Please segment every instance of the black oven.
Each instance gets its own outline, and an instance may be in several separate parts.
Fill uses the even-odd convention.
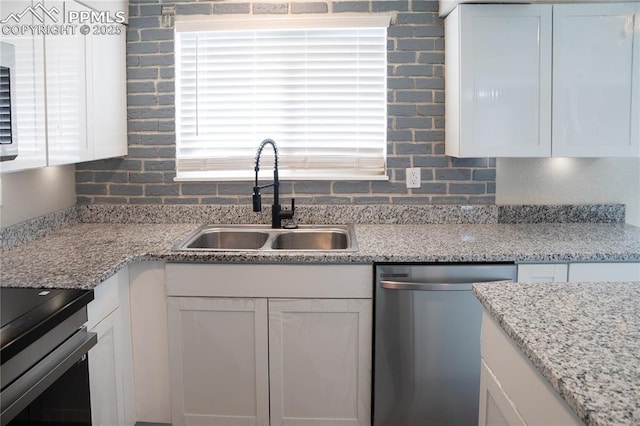
[[[86,306],[93,298],[93,290],[60,290],[25,288],[0,288],[1,318],[0,338],[1,346],[0,382],[2,386],[0,396],[0,426],[35,425],[91,425],[88,361],[88,352],[97,342],[96,334],[86,332],[87,310]]]

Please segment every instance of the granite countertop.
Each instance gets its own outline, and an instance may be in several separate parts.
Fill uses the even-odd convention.
[[[622,224],[567,223],[559,224],[480,224],[354,225],[359,248],[357,252],[175,252],[171,248],[199,226],[193,223],[179,224],[112,223],[77,223],[55,231],[45,236],[0,252],[0,285],[23,287],[91,288],[103,281],[128,263],[147,260],[157,260],[178,262],[303,263],[439,262],[480,262],[501,261],[534,262],[598,261],[640,261],[640,228]]]
[[[619,283],[577,283],[531,284],[514,283],[478,284],[474,286],[474,292],[496,321],[577,415],[588,425],[640,424],[640,282],[623,282]]]

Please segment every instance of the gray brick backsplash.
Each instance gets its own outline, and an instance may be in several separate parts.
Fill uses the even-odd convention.
[[[399,13],[396,19],[396,23],[399,25],[408,24],[430,24],[433,19],[433,13]],[[444,36],[444,26],[439,26],[441,32],[440,36]]]
[[[121,195],[136,196],[143,195],[144,190],[142,185],[136,185],[130,184],[126,185],[114,184],[109,184],[109,195]]]
[[[253,3],[253,14],[287,14],[289,10],[289,5],[286,3]]]
[[[87,196],[92,195],[103,195],[107,194],[107,184],[79,183],[76,183],[76,190],[77,194],[82,194]]]
[[[416,28],[415,33],[415,37],[444,37],[444,27],[440,25],[426,25],[424,26],[420,26]]]
[[[451,160],[453,167],[487,167],[487,158],[452,158]]]
[[[308,3],[304,2],[295,2],[291,4],[291,13],[295,14],[308,13],[328,13],[328,6],[326,2],[312,2]]]
[[[417,155],[413,157],[413,167],[448,167],[449,162],[447,157],[443,156],[417,156]]]
[[[158,68],[131,68],[131,67],[127,69],[127,77],[130,83],[133,80],[155,80],[158,76]]]
[[[432,150],[431,146],[427,144],[413,143],[395,143],[395,154],[430,154]]]
[[[331,190],[331,183],[327,181],[318,181],[314,182],[295,182],[293,188],[296,194],[330,194]]]
[[[425,102],[429,102],[433,95],[429,92],[424,90],[398,90],[396,93],[396,102],[401,102],[403,103],[412,102],[420,103]]]
[[[413,37],[414,26],[392,26],[388,28],[387,33],[389,38],[409,38]]]
[[[445,112],[445,108],[444,104],[437,104],[435,105],[418,105],[417,109],[418,115],[431,116],[443,116]]]
[[[128,182],[128,173],[124,172],[96,172],[94,176],[94,181],[97,183],[107,183],[109,182],[124,183]]]
[[[128,54],[147,54],[156,53],[159,51],[159,47],[158,43],[154,42],[141,42],[137,43],[129,43],[127,50]]]
[[[208,2],[204,3],[194,3],[176,4],[176,14],[181,15],[192,15],[197,14],[210,15],[212,11],[212,4]]]
[[[161,183],[164,181],[162,173],[145,172],[147,173],[129,173],[129,182],[134,183]]]
[[[180,188],[178,184],[163,184],[159,185],[146,185],[144,189],[144,196],[165,196],[169,195],[171,196],[175,196],[179,195]]]
[[[128,21],[129,29],[153,28],[160,27],[160,16],[131,16]]]
[[[363,181],[345,181],[343,182],[335,182],[333,185],[333,192],[337,194],[352,193],[371,193],[371,182]]]
[[[428,76],[433,75],[433,65],[398,65],[396,69],[395,75],[400,76],[410,77],[423,76]]]
[[[449,194],[482,194],[486,192],[486,185],[483,183],[449,183]]]
[[[387,80],[387,85],[388,89],[415,89],[415,82],[411,79],[404,78],[400,77],[388,77]],[[393,92],[390,93],[393,95]]]
[[[388,52],[387,57],[388,63],[408,63],[415,62],[417,57],[416,52]]]
[[[372,10],[370,11],[375,12],[400,11],[409,11],[409,4],[408,0],[400,0],[386,1],[373,1],[371,5]]]
[[[436,169],[435,172],[435,179],[440,181],[443,180],[471,180],[471,169]]]
[[[481,181],[494,182],[496,178],[496,170],[494,169],[478,169],[473,171],[473,180],[476,181]]]
[[[413,194],[443,194],[447,193],[447,184],[443,183],[425,183],[423,182],[420,188],[416,188],[411,190]]]
[[[444,23],[437,15],[438,2],[426,0],[269,1],[203,0],[130,0],[127,39],[127,107],[129,152],[126,157],[76,164],[76,190],[78,204],[250,204],[253,182],[175,182],[175,101],[174,28],[161,26],[162,7],[175,7],[175,15],[293,15],[306,14],[377,13],[390,14],[394,17],[388,30],[387,127],[387,181],[310,181],[282,182],[283,204],[292,196],[302,205],[377,204],[438,204],[495,203],[495,159],[457,159],[444,156]],[[422,188],[407,190],[405,183],[406,167],[421,167]],[[264,203],[270,203],[272,189],[264,189]]]
[[[153,105],[158,103],[158,98],[155,94],[153,95],[133,95],[129,94],[127,97],[127,101],[128,105],[133,106],[140,106]],[[135,130],[135,128],[131,129],[132,125],[131,120],[128,124],[129,130]],[[156,129],[157,131],[157,124]]]
[[[369,1],[338,1],[333,3],[333,13],[352,12],[369,12],[370,6]]]
[[[246,14],[250,13],[250,3],[218,3],[213,5],[214,6],[213,11],[214,14]]]
[[[163,29],[155,28],[151,28],[147,29],[140,29],[140,40],[147,41],[173,40],[174,36],[174,32],[173,29],[167,28],[161,28]]]

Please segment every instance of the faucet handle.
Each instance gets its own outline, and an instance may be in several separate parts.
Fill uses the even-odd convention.
[[[254,188],[253,199],[253,211],[256,212],[261,212],[262,208],[261,196],[259,187],[255,186]]]

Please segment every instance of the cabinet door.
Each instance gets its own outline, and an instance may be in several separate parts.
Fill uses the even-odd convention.
[[[267,299],[234,299],[169,297],[168,301],[172,412],[172,422],[174,426],[191,425],[268,425],[269,419],[267,324]]]
[[[567,278],[568,264],[518,264],[518,274],[517,281],[530,283],[541,282],[566,282]]]
[[[569,273],[568,277],[570,282],[597,282],[620,281],[640,281],[640,263],[613,263],[601,262],[599,263],[573,263],[569,265]]]
[[[308,425],[370,425],[372,300],[354,299],[317,299],[279,300],[269,299],[269,347],[271,424]]]
[[[468,5],[460,5],[459,57],[460,89],[460,156],[469,157],[489,156],[524,157],[550,156],[551,149],[551,5]],[[455,40],[447,40],[447,45]]]
[[[18,35],[2,34],[2,42],[13,45],[15,66],[12,75],[12,81],[16,119],[16,138],[18,142],[18,156],[15,160],[0,162],[0,172],[15,171],[46,166],[46,143],[44,65],[44,36],[27,33]],[[1,6],[2,17],[6,17],[11,13],[20,14],[27,6],[31,5],[32,1],[17,1],[3,2]],[[23,14],[20,20],[21,25],[31,25],[40,24],[31,13]],[[14,22],[8,21],[7,28]]]
[[[554,5],[553,44],[553,156],[640,156],[640,8],[637,3],[627,4],[586,4]]]
[[[118,309],[107,316],[90,331],[97,333],[98,342],[89,352],[89,378],[91,398],[91,407],[92,425],[97,426],[125,425],[122,376],[118,346],[119,322],[117,317]]]
[[[86,38],[76,27],[72,34],[60,35],[49,35],[45,37],[47,113],[48,145],[48,165],[69,164],[89,160],[92,154],[88,145],[87,132],[86,93]],[[55,1],[47,0],[45,3],[48,8],[55,6],[58,10],[89,11],[89,9],[73,1]]]
[[[526,424],[509,398],[505,393],[493,373],[483,361],[481,361],[480,382],[480,397],[478,426],[491,426],[526,425]]]
[[[126,76],[125,61],[126,29],[124,25],[116,24],[109,24],[95,27],[98,31],[87,36],[87,105],[88,143],[92,151],[92,159],[100,159],[127,155],[126,91]]]

